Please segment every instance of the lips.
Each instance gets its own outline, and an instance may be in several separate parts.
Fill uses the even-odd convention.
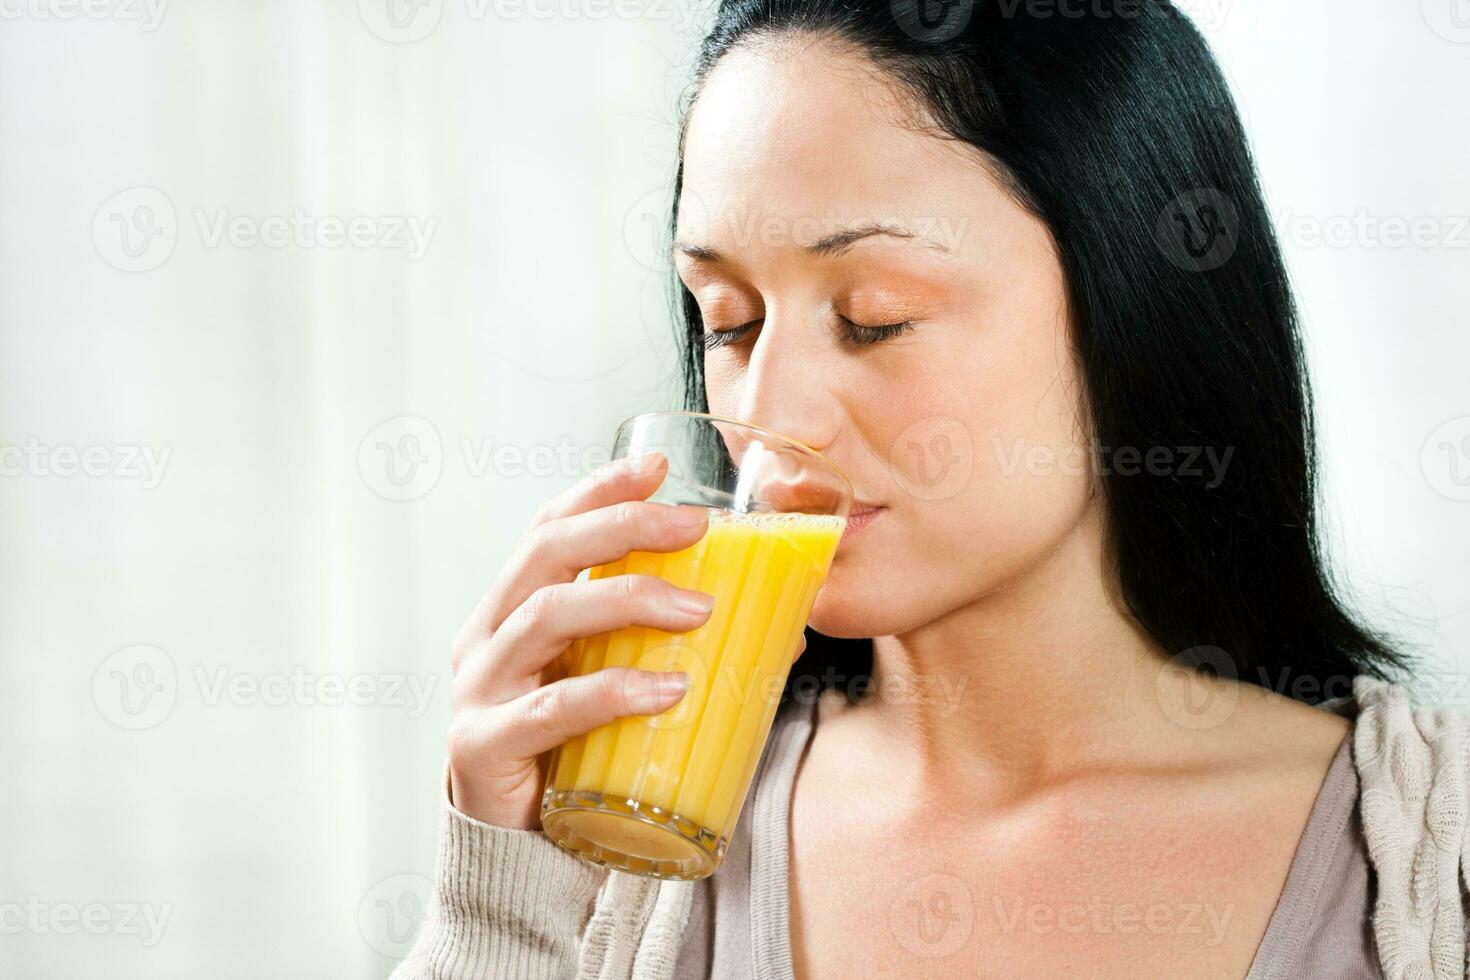
[[[846,541],[866,528],[887,509],[879,505],[857,503],[849,513],[842,540]]]

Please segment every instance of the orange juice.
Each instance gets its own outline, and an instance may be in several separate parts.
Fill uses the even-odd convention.
[[[710,617],[696,630],[675,634],[644,627],[631,627],[577,641],[567,651],[562,667],[569,676],[616,666],[688,672],[690,689],[676,705],[659,715],[625,717],[563,744],[550,755],[542,825],[551,838],[591,860],[640,874],[674,878],[703,878],[719,865],[761,755],[800,636],[842,536],[843,517],[795,513],[734,514],[712,509],[707,533],[690,548],[670,553],[634,552],[619,561],[589,570],[593,579],[628,573],[649,574],[716,597]]]

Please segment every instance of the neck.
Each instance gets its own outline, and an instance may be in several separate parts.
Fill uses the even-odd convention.
[[[991,791],[1024,788],[1134,750],[1153,727],[1169,724],[1157,708],[1156,686],[1166,658],[1110,590],[1102,537],[1095,518],[1088,518],[1039,564],[1009,584],[910,632],[874,639],[874,695],[859,709],[870,731],[881,737],[904,771],[920,779],[952,782],[957,776]]]

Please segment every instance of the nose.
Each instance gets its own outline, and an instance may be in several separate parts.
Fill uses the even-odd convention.
[[[768,312],[749,354],[743,374],[730,376],[739,389],[721,400],[736,406],[737,418],[789,438],[827,455],[840,429],[844,400],[836,389],[840,374],[829,360],[835,355],[822,341],[821,327],[795,322],[789,316],[777,318]],[[809,457],[769,445],[754,465],[761,499],[779,511],[837,513],[848,482],[819,464],[814,466]],[[746,466],[747,432],[736,430],[729,442],[736,461]]]
[[[832,387],[835,374],[825,360],[832,355],[821,342],[820,328],[797,321],[792,316],[772,315],[770,308],[753,345],[744,373],[738,382],[738,418],[802,443],[820,452],[829,447],[837,435],[842,398]]]

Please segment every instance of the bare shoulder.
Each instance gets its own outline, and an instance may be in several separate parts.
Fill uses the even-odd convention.
[[[1322,774],[1354,724],[1340,713],[1296,700],[1261,685],[1170,665],[1160,673],[1157,688],[1160,723],[1180,737],[1176,748],[1207,770],[1219,767],[1229,770],[1254,769],[1280,772],[1297,768]]]
[[[1160,685],[1161,738],[1169,747],[1160,751],[1174,777],[1174,799],[1192,796],[1201,801],[1206,812],[1200,819],[1235,819],[1250,813],[1274,815],[1260,826],[1262,834],[1296,839],[1328,775],[1332,762],[1351,734],[1353,722],[1342,714],[1297,700],[1255,684],[1191,671],[1167,674],[1173,682]]]
[[[1352,721],[1340,714],[1295,700],[1253,684],[1237,683],[1234,706],[1227,720],[1200,739],[1201,758],[1217,762],[1219,771],[1267,789],[1284,804],[1308,809],[1344,742],[1351,737]]]
[[[1252,739],[1274,750],[1292,745],[1309,757],[1318,757],[1325,753],[1330,756],[1335,752],[1352,726],[1348,718],[1317,706],[1307,704],[1251,684],[1242,684],[1239,703],[1240,723],[1243,731],[1254,732]]]

